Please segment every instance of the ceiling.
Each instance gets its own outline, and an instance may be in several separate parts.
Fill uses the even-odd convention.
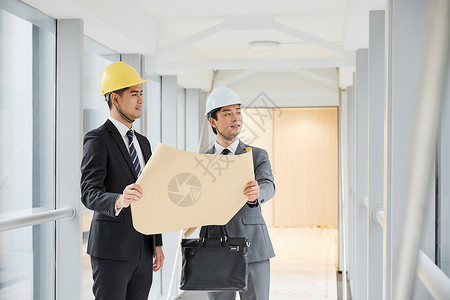
[[[345,88],[351,81],[354,64],[354,50],[368,46],[368,18],[370,10],[384,9],[385,0],[239,0],[218,1],[206,0],[187,1],[183,0],[124,0],[23,0],[27,3],[54,18],[80,18],[84,20],[85,34],[117,52],[124,53],[140,53],[146,55],[147,70],[164,75],[177,75],[178,83],[185,88],[200,88],[208,91],[213,80],[229,83],[265,76],[271,78],[274,85],[280,80],[291,82],[286,77],[288,73],[293,78],[302,78],[331,87],[334,82]],[[249,43],[255,41],[274,41],[279,43],[278,49],[267,51],[257,51],[249,48]],[[213,77],[213,70],[219,70],[217,77]]]

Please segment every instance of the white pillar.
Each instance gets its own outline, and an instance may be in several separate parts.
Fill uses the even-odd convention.
[[[177,148],[181,150],[186,150],[186,128],[187,124],[186,113],[187,109],[186,104],[186,91],[184,88],[180,87],[178,88],[177,99]]]
[[[361,49],[356,51],[355,89],[356,119],[356,164],[355,217],[356,243],[356,276],[354,279],[355,285],[353,286],[352,295],[355,299],[367,299],[367,220],[368,216],[365,204],[365,200],[367,196],[368,168],[368,73],[368,49]]]
[[[346,90],[341,91],[341,99],[339,107],[339,127],[340,149],[339,147],[340,155],[340,171],[339,216],[339,272],[344,270],[343,264],[344,262],[344,247],[348,252],[348,228],[349,226],[348,219],[342,219],[348,216],[348,186],[349,178],[348,174],[349,172],[348,155],[350,143],[348,131],[349,129],[349,91],[350,87]],[[348,262],[348,253],[346,253],[346,259]],[[344,223],[346,231],[344,235]],[[347,263],[345,270],[349,267]],[[344,241],[344,236],[347,238]]]
[[[153,73],[151,73],[146,75],[148,80],[144,93],[147,104],[146,107],[146,119],[147,129],[146,133],[151,145],[153,151],[161,141],[162,136],[161,121],[161,105],[162,107],[161,82],[162,80],[160,75]]]
[[[347,187],[348,193],[348,198],[343,201],[347,204],[344,208],[344,216],[348,217],[346,237],[347,253],[346,251],[347,258],[348,277],[352,289],[353,287],[353,279],[356,278],[356,245],[355,206],[356,166],[356,128],[355,124],[356,118],[355,107],[356,109],[355,100],[354,86],[350,86],[347,90],[348,112],[348,180]]]
[[[397,254],[404,217],[403,213],[407,204],[404,200],[407,196],[407,185],[410,160],[412,138],[415,133],[412,129],[415,122],[416,110],[418,106],[417,88],[420,84],[419,77],[421,70],[421,58],[426,40],[425,36],[431,33],[425,32],[425,19],[432,1],[422,0],[389,0],[387,4],[386,25],[386,93],[385,97],[386,105],[386,163],[385,193],[384,198],[385,220],[384,248],[385,290],[384,300],[394,300],[393,292],[396,285],[394,272],[398,259]],[[430,257],[434,258],[434,234],[433,229],[429,228],[424,236],[430,240],[422,245],[422,250]],[[422,284],[417,279],[413,294],[413,299],[429,299],[429,295]],[[430,197],[430,203],[434,202]]]
[[[368,299],[374,300],[378,300],[382,299],[383,278],[383,230],[381,226],[376,223],[372,215],[376,209],[383,209],[383,181],[384,175],[383,171],[384,155],[384,58],[385,15],[385,11],[371,11],[369,14],[369,73],[368,96],[369,94],[368,113],[369,124],[368,133],[369,137],[368,202],[368,217],[367,221],[368,237]]]
[[[64,219],[56,222],[56,299],[77,300],[81,298],[81,257],[82,249],[80,186],[80,171],[82,140],[82,106],[83,84],[83,58],[84,50],[83,43],[84,37],[82,20],[59,20],[57,34],[57,99],[56,138],[56,208],[71,206],[76,209],[76,216],[69,220]]]
[[[161,121],[162,127],[162,143],[174,148],[177,148],[177,101],[178,103],[177,94],[178,87],[177,82],[177,77],[172,75],[162,76],[161,81],[161,92],[162,90],[161,99],[161,105],[162,117]]]
[[[200,89],[186,89],[186,150],[192,152],[198,152],[199,150],[200,135],[201,131],[199,120],[200,118],[204,118],[204,115],[200,111]]]
[[[178,90],[177,77],[175,76],[169,75],[161,77],[161,117],[162,143],[174,148],[177,148],[177,142],[178,116],[177,109],[178,99],[177,94]],[[171,232],[163,234],[163,242],[164,244],[163,249],[165,257],[164,267],[162,270],[162,294],[167,296],[170,284],[172,272],[175,261],[177,248],[178,244],[179,232]],[[172,295],[174,295],[174,291],[172,291]]]

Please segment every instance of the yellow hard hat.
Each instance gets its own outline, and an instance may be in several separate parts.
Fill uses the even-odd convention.
[[[147,81],[149,80],[143,80],[134,68],[133,68],[124,62],[116,62],[106,67],[102,74],[101,79],[101,95],[104,95],[113,91],[119,90],[128,87],[136,85]]]

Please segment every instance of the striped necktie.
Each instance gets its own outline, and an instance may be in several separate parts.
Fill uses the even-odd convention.
[[[136,173],[137,177],[138,175],[138,178],[141,172],[141,168],[139,160],[136,149],[135,148],[133,142],[133,131],[131,130],[130,129],[127,133],[129,144],[129,151]]]

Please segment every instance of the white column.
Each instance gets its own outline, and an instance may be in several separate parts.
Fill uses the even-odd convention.
[[[82,142],[82,131],[83,59],[84,50],[83,45],[83,20],[76,19],[74,20],[59,20],[57,34],[57,107],[56,130],[56,208],[71,206],[75,208],[77,213],[73,219],[56,221],[56,299],[77,300],[81,298],[81,257],[82,249],[80,186],[80,169]]]
[[[144,78],[150,80],[145,85],[144,90],[145,112],[143,115],[143,123],[146,124],[146,129],[145,134],[150,142],[152,151],[154,151],[161,139],[161,76],[155,73],[148,72]],[[164,271],[161,270],[153,274],[153,278],[152,285],[149,296],[149,299],[159,299],[162,294],[163,285],[162,280],[162,275]],[[163,233],[163,251],[165,251],[166,236]]]
[[[146,107],[146,111],[147,137],[149,140],[153,151],[161,140],[162,133],[161,124],[161,109],[162,104],[161,85],[161,76],[155,73],[151,73],[147,75],[147,79],[150,79],[146,86],[147,87],[144,91],[145,99],[147,103]]]
[[[167,75],[169,76],[162,76],[161,83],[161,90],[162,92],[161,97],[162,101],[161,104],[162,118],[161,122],[162,126],[162,143],[175,148],[177,147],[177,101],[178,103],[177,94],[178,87],[177,82],[177,76]]]
[[[200,135],[201,131],[199,120],[200,118],[204,118],[204,115],[200,111],[200,89],[186,89],[186,150],[192,152],[198,152],[199,150]]]
[[[177,94],[178,90],[177,77],[175,76],[169,75],[161,77],[161,116],[162,143],[174,148],[177,148],[177,132],[178,125],[177,115],[178,117],[177,108],[178,99]],[[179,232],[171,232],[163,234],[163,249],[165,257],[164,267],[162,270],[162,294],[167,295],[169,289],[173,267],[175,262],[177,246],[178,246]],[[172,295],[177,295],[177,292],[172,291]],[[175,278],[179,278],[178,273]],[[176,282],[174,286],[179,286]]]
[[[186,114],[186,109],[187,111],[186,102],[186,91],[184,88],[180,87],[178,88],[177,101],[177,148],[181,150],[186,150],[186,121],[187,123]]]
[[[354,279],[355,285],[353,286],[352,295],[355,299],[367,299],[367,220],[368,216],[365,204],[365,200],[367,196],[368,168],[368,74],[368,49],[361,49],[356,52],[355,90],[356,114],[356,169],[355,212],[356,248],[356,277]]]
[[[397,254],[404,217],[403,213],[407,204],[404,200],[407,196],[408,171],[411,161],[409,145],[412,141],[416,112],[418,106],[417,87],[421,84],[419,77],[421,70],[420,63],[426,36],[431,33],[425,32],[425,18],[432,1],[422,0],[389,0],[387,4],[386,25],[386,93],[385,97],[386,105],[386,164],[385,193],[384,198],[385,220],[384,248],[385,290],[384,300],[394,300],[393,292],[396,285],[394,272],[398,259]],[[422,250],[430,257],[434,258],[434,235],[433,228],[428,228],[423,236],[429,240],[422,243]],[[429,299],[429,295],[422,284],[417,279],[413,294],[413,299]],[[430,204],[434,202],[430,194]]]
[[[377,224],[372,216],[376,209],[383,209],[383,187],[384,137],[384,52],[385,48],[384,41],[385,31],[384,21],[385,11],[371,11],[369,15],[369,58],[368,111],[369,125],[368,132],[369,136],[368,203],[368,217],[367,221],[368,237],[368,299],[378,300],[382,299],[383,277],[383,230],[379,224]]]
[[[347,237],[347,261],[348,275],[351,287],[353,287],[353,279],[356,278],[356,236],[355,215],[356,217],[355,208],[355,197],[356,175],[356,131],[355,120],[356,122],[354,87],[350,86],[347,90],[348,112],[348,184],[347,182],[348,198],[343,201],[347,204],[344,208],[344,215],[348,217],[346,237]]]
[[[340,199],[339,208],[339,271],[344,271],[344,247],[346,251],[346,260],[348,261],[348,250],[349,246],[348,241],[348,230],[349,226],[348,217],[348,187],[349,177],[348,175],[349,171],[348,154],[350,143],[348,132],[349,128],[349,89],[346,91],[341,91],[341,99],[339,107],[339,122],[340,130],[339,128],[340,146],[340,186],[339,201]],[[346,271],[348,267],[348,262],[345,266]],[[346,231],[344,233],[344,222]]]

